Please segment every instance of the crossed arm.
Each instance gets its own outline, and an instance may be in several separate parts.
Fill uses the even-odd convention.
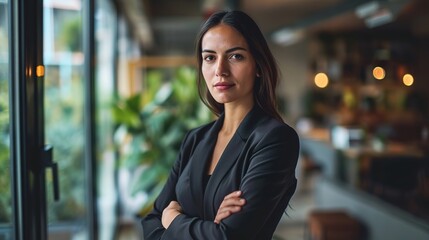
[[[219,224],[224,219],[235,213],[240,211],[242,207],[245,203],[245,199],[241,197],[242,191],[234,191],[226,196],[223,200],[218,210],[215,218],[213,223]],[[171,223],[178,215],[182,214],[182,210],[181,207],[177,201],[171,201],[169,205],[163,210],[162,215],[161,221],[164,228],[167,230]]]
[[[175,200],[175,186],[177,182],[179,165],[174,167],[169,179],[171,188],[164,189],[156,203],[153,212],[146,217],[142,222],[146,239],[217,239],[254,239],[268,221],[273,216],[283,212],[296,186],[295,169],[299,145],[298,141],[276,137],[276,134],[270,134],[266,137],[272,139],[269,144],[256,148],[245,175],[242,180],[239,191],[235,191],[225,196],[217,212],[215,219],[208,221],[195,217],[188,216],[182,212],[181,206]]]

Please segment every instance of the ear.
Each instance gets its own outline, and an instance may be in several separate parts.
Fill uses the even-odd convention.
[[[258,64],[256,67],[256,77],[259,78],[261,77],[261,69]]]

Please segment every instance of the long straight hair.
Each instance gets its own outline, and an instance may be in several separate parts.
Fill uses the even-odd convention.
[[[204,104],[209,107],[212,112],[218,116],[224,112],[224,105],[216,101],[210,93],[204,80],[202,72],[202,40],[206,32],[212,28],[220,24],[225,24],[230,26],[237,30],[245,39],[249,47],[251,53],[256,62],[257,72],[260,77],[255,77],[254,92],[254,98],[257,105],[270,116],[284,122],[278,111],[276,99],[276,87],[278,83],[279,73],[278,67],[276,62],[261,31],[252,18],[242,11],[221,11],[211,15],[203,25],[199,33],[196,44],[196,50],[199,72],[197,82],[199,95]]]

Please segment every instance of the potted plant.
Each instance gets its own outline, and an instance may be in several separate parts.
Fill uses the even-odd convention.
[[[130,201],[126,204],[136,215],[145,215],[152,207],[154,201],[158,195],[168,177],[169,172],[176,158],[182,140],[187,131],[210,120],[212,116],[209,110],[203,105],[198,96],[196,82],[196,70],[190,67],[180,67],[174,70],[170,79],[165,79],[162,70],[152,70],[148,72],[144,91],[131,97],[119,99],[113,106],[113,118],[117,125],[115,133],[115,141],[120,157],[120,169],[127,174],[126,183],[119,187],[120,194]],[[119,185],[123,175],[119,174]]]

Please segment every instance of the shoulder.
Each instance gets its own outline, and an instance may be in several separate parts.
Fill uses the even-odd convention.
[[[271,117],[268,117],[261,121],[258,125],[254,130],[253,134],[257,139],[262,140],[269,142],[283,142],[294,143],[299,144],[299,137],[297,133],[294,128],[289,125]]]
[[[186,134],[182,142],[182,148],[186,148],[189,147],[194,148],[198,143],[202,141],[205,136],[209,133],[216,121],[212,121],[212,122],[207,123],[195,128],[189,130]]]
[[[180,148],[179,157],[181,164],[181,165],[185,166],[190,157],[193,153],[198,144],[201,142],[204,136],[209,130],[213,124],[215,122],[211,122],[190,130],[186,133],[182,141]]]
[[[216,121],[212,121],[212,122],[207,123],[192,129],[187,132],[186,137],[188,139],[201,139],[213,126]]]
[[[299,137],[297,133],[292,127],[285,123],[279,121],[273,118],[267,118],[262,121],[257,126],[249,137],[248,142],[250,148],[252,148],[254,153],[270,152],[273,154],[278,155],[278,157],[282,159],[284,158],[295,159],[294,163],[298,157],[300,149],[300,142]]]
[[[248,148],[252,154],[251,161],[264,162],[269,161],[274,166],[281,168],[287,166],[296,166],[300,150],[300,143],[298,134],[292,127],[287,124],[272,118],[266,118],[256,126],[246,143]]]

